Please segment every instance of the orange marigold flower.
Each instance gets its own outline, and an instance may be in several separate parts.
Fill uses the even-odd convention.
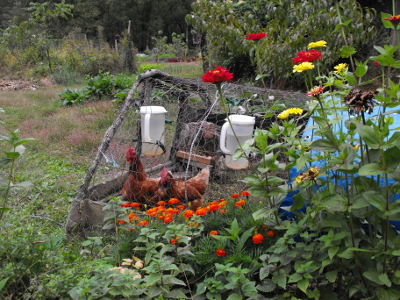
[[[183,214],[185,218],[189,218],[193,216],[194,215],[194,211],[192,210],[185,210],[183,213]]]
[[[267,231],[267,236],[272,237],[276,234],[276,232],[271,230],[269,231]]]
[[[203,216],[207,214],[208,210],[205,208],[200,207],[198,208],[197,209],[195,213],[197,216]]]
[[[165,206],[166,204],[166,202],[164,201],[158,201],[157,204],[157,206]]]
[[[237,193],[235,193],[231,195],[231,199],[232,198],[234,199],[239,198],[239,194]]]
[[[159,220],[162,220],[166,217],[164,215],[160,215],[157,217]]]
[[[215,231],[211,231],[210,234],[211,235],[218,235],[219,234],[218,231],[214,230]]]
[[[175,198],[171,198],[168,202],[168,204],[176,204],[180,202],[179,200]]]
[[[268,225],[264,224],[263,226],[262,224],[262,229],[264,229],[268,228]]]
[[[207,205],[207,209],[210,211],[215,211],[219,209],[220,208],[220,204],[216,202],[212,202],[208,207]]]
[[[125,203],[119,206],[122,207],[130,207],[130,203],[126,202],[128,203]]]
[[[222,257],[226,255],[226,251],[223,249],[219,249],[217,250],[216,251],[216,255],[218,256],[222,256]]]
[[[218,203],[219,202],[224,202],[226,200],[224,199],[219,199]]]
[[[219,206],[220,208],[225,206],[228,202],[229,201],[223,201],[219,203]]]
[[[135,213],[131,213],[128,215],[129,221],[130,222],[132,222],[132,220],[139,220],[139,218]]]
[[[178,205],[177,208],[178,209],[182,210],[186,208],[185,207],[184,205]]]
[[[176,240],[175,239],[171,239],[170,242],[171,244],[175,244],[176,242]]]
[[[245,200],[239,200],[239,201],[235,203],[235,206],[239,207],[245,204]]]
[[[191,226],[196,227],[197,227],[200,225],[196,222],[192,222],[188,224],[189,227],[193,227]]]
[[[173,215],[171,214],[167,214],[164,219],[164,223],[169,223],[173,221]]]
[[[147,220],[143,220],[137,223],[139,224],[136,225],[141,226],[147,226],[148,225],[148,221]]]
[[[118,220],[118,223],[121,224],[125,223],[125,221],[123,220]]]
[[[243,196],[250,196],[251,195],[248,191],[244,191],[240,194]]]
[[[140,203],[134,202],[132,203],[130,203],[130,207],[139,207],[142,205]]]
[[[224,209],[220,209],[219,213],[220,212],[222,214],[226,213],[226,210]]]
[[[260,243],[264,240],[264,236],[261,234],[257,234],[252,237],[252,241],[256,244]]]

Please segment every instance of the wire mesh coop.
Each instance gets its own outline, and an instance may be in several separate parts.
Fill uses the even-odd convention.
[[[185,78],[175,77],[157,70],[150,70],[138,76],[113,123],[107,130],[90,167],[87,172],[76,197],[72,202],[67,220],[66,231],[68,235],[72,234],[97,231],[102,227],[105,214],[103,208],[112,196],[120,197],[122,187],[128,175],[128,164],[124,153],[132,146],[139,155],[146,174],[151,177],[158,177],[164,167],[173,172],[174,177],[185,180],[194,176],[207,165],[211,171],[207,190],[203,197],[205,202],[212,201],[227,197],[232,193],[236,193],[247,188],[239,181],[249,172],[249,168],[235,170],[227,167],[225,163],[226,156],[220,149],[220,140],[221,128],[226,121],[226,114],[217,98],[215,85],[202,82],[200,78]],[[280,122],[275,116],[264,118],[268,108],[277,103],[284,103],[288,106],[303,107],[307,99],[304,93],[285,91],[226,83],[221,87],[228,104],[229,115],[242,115],[253,116],[255,120],[254,128],[268,128],[272,122]],[[159,138],[148,138],[149,132],[143,128],[149,124],[153,126],[160,122],[155,119],[146,119],[146,112],[141,109],[145,107],[161,107],[163,116],[161,123],[156,131]],[[151,153],[146,153],[150,146]]]

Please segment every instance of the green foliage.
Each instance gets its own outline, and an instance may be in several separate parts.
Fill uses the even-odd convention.
[[[0,205],[0,229],[7,226],[5,225],[7,224],[1,223],[3,216],[5,212],[11,209],[11,208],[6,207],[7,203],[9,200],[11,189],[15,189],[28,186],[31,183],[25,182],[15,182],[15,168],[16,160],[20,158],[24,154],[25,150],[24,144],[34,139],[30,138],[20,139],[20,132],[18,129],[14,131],[9,133],[9,136],[1,135],[0,137],[0,141],[7,142],[12,149],[3,153],[5,155],[0,161],[0,167],[5,169],[5,167],[9,167],[7,170],[7,174],[6,178],[2,178],[0,182],[0,188],[2,195]]]
[[[93,77],[87,76],[87,81],[86,86],[79,90],[66,89],[64,92],[59,93],[59,100],[63,106],[70,106],[76,104],[81,104],[87,101],[92,100],[101,100],[105,97],[106,98],[116,97],[117,102],[118,102],[124,99],[132,84],[132,78],[123,75],[115,76],[111,75],[107,72],[100,72],[97,76]]]
[[[340,54],[336,50],[345,45],[345,41],[341,38],[343,29],[349,47],[368,43],[374,35],[374,28],[370,25],[375,15],[374,11],[360,8],[355,0],[340,1],[340,13],[343,20],[338,16],[337,7],[333,1],[320,1],[316,0],[304,1],[271,0],[235,2],[231,1],[212,1],[204,0],[193,3],[193,13],[187,16],[186,20],[195,27],[197,31],[206,33],[209,50],[209,55],[208,59],[212,65],[227,65],[231,57],[238,58],[244,53],[249,55],[254,65],[261,61],[261,73],[272,78],[286,78],[291,77],[293,64],[287,63],[300,51],[305,49],[309,42],[324,39],[328,44],[324,57],[326,64],[321,67],[321,72],[328,68],[340,58]],[[244,39],[248,33],[264,32],[268,35],[257,43]],[[260,58],[257,62],[256,51],[257,45],[259,47]],[[333,32],[338,25],[341,30]],[[350,25],[346,24],[351,21]]]

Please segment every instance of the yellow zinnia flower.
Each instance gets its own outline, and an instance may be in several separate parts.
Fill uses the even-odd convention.
[[[321,41],[313,42],[309,43],[308,48],[308,49],[313,48],[326,47],[326,44],[327,42],[323,40],[319,40]]]
[[[299,108],[291,108],[287,110],[289,113],[290,114],[296,114],[301,115],[303,113],[303,109]]]
[[[281,119],[286,119],[292,114],[297,114],[301,115],[303,112],[304,111],[300,108],[292,108],[288,109],[280,113],[277,117]]]
[[[295,65],[293,68],[293,72],[302,72],[308,70],[310,70],[314,68],[314,64],[310,62],[304,62],[298,65]]]
[[[281,112],[277,117],[281,119],[287,119],[289,116],[290,115],[287,111],[286,109],[285,111]]]
[[[345,63],[341,63],[334,67],[335,71],[333,72],[338,74],[341,73],[347,66],[347,64]]]

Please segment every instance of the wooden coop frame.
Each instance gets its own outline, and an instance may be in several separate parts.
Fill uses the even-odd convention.
[[[114,176],[100,183],[89,185],[102,159],[102,154],[109,148],[110,142],[122,123],[129,109],[133,107],[137,108],[151,104],[151,96],[153,88],[160,89],[177,97],[180,104],[176,130],[168,161],[154,167],[145,169],[146,174],[150,176],[164,167],[171,169],[177,164],[189,164],[201,168],[208,164],[212,170],[216,163],[215,158],[209,155],[200,155],[181,150],[181,145],[177,142],[182,134],[186,135],[185,130],[189,132],[198,125],[200,120],[205,117],[207,130],[216,133],[227,119],[225,114],[212,113],[212,100],[216,94],[216,89],[214,84],[202,82],[200,78],[184,78],[172,76],[156,69],[152,69],[138,76],[127,95],[118,114],[111,125],[107,130],[90,167],[87,172],[75,198],[71,204],[66,224],[66,232],[68,237],[86,232],[95,232],[100,233],[104,223],[105,212],[103,208],[107,203],[110,196],[120,196],[114,190],[121,190],[128,175],[128,170],[119,172]],[[278,98],[288,99],[294,103],[299,103],[301,107],[309,99],[304,93],[246,86],[230,83],[225,83],[227,88],[238,93],[246,91],[263,95],[273,95]],[[275,116],[265,119],[260,116],[255,115],[255,128],[266,128],[273,122],[277,121]],[[187,98],[195,92],[204,102],[204,108],[195,108],[187,104]],[[138,120],[136,136],[141,140],[140,120]],[[217,137],[218,141],[213,140],[212,145],[219,144],[219,134],[210,134],[211,139]],[[140,156],[141,147],[135,148]],[[175,89],[170,89],[172,83]]]

